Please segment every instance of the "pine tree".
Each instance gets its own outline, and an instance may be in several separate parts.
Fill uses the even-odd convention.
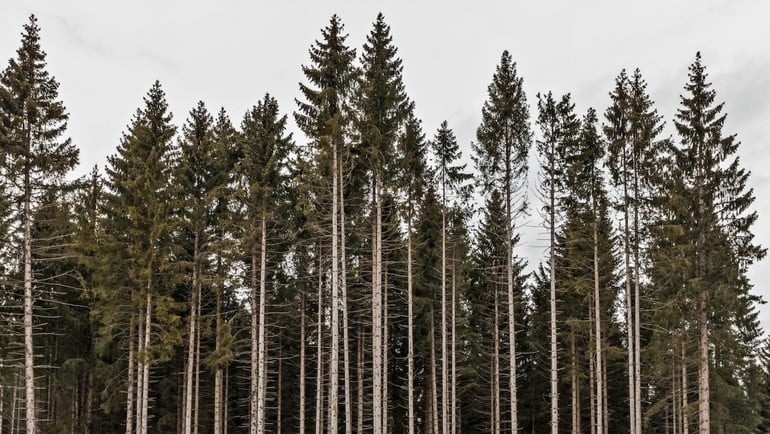
[[[22,34],[21,46],[17,51],[17,57],[9,60],[8,66],[0,75],[0,144],[3,149],[0,173],[6,178],[7,193],[13,202],[21,204],[21,210],[13,217],[16,221],[13,226],[19,228],[22,246],[20,255],[23,259],[23,303],[25,410],[26,433],[33,434],[37,432],[38,420],[36,413],[38,407],[35,394],[34,313],[36,278],[33,271],[33,254],[37,240],[32,238],[32,218],[39,208],[44,195],[60,190],[66,174],[77,165],[79,152],[69,139],[63,138],[67,127],[68,114],[62,102],[58,100],[58,83],[46,70],[46,54],[40,46],[40,31],[36,16],[32,15]]]
[[[518,429],[517,378],[516,368],[517,364],[515,320],[515,285],[513,244],[516,236],[515,220],[526,212],[526,181],[528,169],[527,159],[531,142],[528,107],[523,90],[523,79],[517,75],[516,65],[508,52],[504,51],[491,83],[488,88],[488,98],[482,109],[482,123],[477,131],[477,142],[473,146],[475,163],[484,195],[487,196],[496,190],[504,200],[505,211],[504,230],[500,235],[505,237],[507,247],[506,278],[507,285],[509,357],[510,399],[511,424],[513,432]]]

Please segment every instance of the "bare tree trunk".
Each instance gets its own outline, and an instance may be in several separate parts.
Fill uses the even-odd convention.
[[[627,344],[628,348],[628,368],[629,390],[629,412],[630,434],[641,434],[636,431],[636,405],[635,392],[636,388],[635,373],[635,348],[633,310],[631,291],[631,286],[629,240],[629,222],[628,209],[629,203],[626,183],[624,180],[624,196],[625,200],[624,215],[624,257],[625,263],[624,274],[626,297]],[[625,158],[623,159],[624,170],[625,172]]]
[[[23,321],[24,335],[25,379],[26,407],[26,434],[35,434],[37,426],[35,392],[33,328],[33,288],[31,234],[31,193],[29,169],[25,170],[24,225],[24,317]]]
[[[199,434],[199,422],[200,400],[200,345],[201,335],[200,330],[201,328],[200,324],[201,312],[201,286],[200,279],[199,277],[197,288],[197,300],[196,333],[197,335],[196,340],[195,363],[194,407],[193,432],[195,434]]]
[[[222,294],[224,289],[224,285],[222,277],[222,255],[220,250],[217,254],[217,280],[218,284],[215,290],[215,313],[216,331],[215,350],[218,355],[221,351],[221,344],[223,329],[221,308],[222,302]],[[222,428],[223,384],[223,369],[218,361],[215,371],[214,404],[214,434],[223,434]]]
[[[19,408],[17,404],[17,395],[19,388],[20,376],[16,375],[16,380],[13,387],[11,403],[11,413],[10,430],[11,434],[15,434],[17,426],[16,424],[19,417],[17,417],[18,412]]]
[[[382,382],[383,386],[382,401],[382,433],[389,433],[388,426],[388,407],[389,401],[388,380],[389,382],[388,373],[389,338],[388,319],[388,282],[387,267],[382,266],[383,276],[383,349],[383,378]]]
[[[597,374],[596,393],[598,405],[597,406],[597,414],[596,419],[598,424],[597,428],[597,432],[603,432],[603,390],[603,378],[601,374],[603,365],[602,356],[602,341],[601,318],[601,300],[599,274],[598,232],[598,216],[596,210],[596,204],[594,199],[593,249],[594,275],[594,293],[595,347],[595,361]]]
[[[322,311],[323,292],[322,291],[323,282],[322,281],[323,271],[321,254],[319,248],[318,291],[317,333],[316,337],[317,351],[316,385],[315,426],[315,434],[321,434],[322,432],[322,394],[323,384],[322,380],[323,374],[323,360]]]
[[[408,389],[408,434],[415,434],[414,393],[414,357],[413,316],[413,292],[412,257],[412,232],[411,209],[407,222],[407,292],[408,314],[408,353],[407,357],[408,365],[408,381],[407,385]]]
[[[601,400],[597,399],[597,393],[600,382],[598,378],[601,376],[601,371],[596,368],[596,353],[589,354],[589,369],[590,421],[590,433],[593,434],[602,433],[598,429],[600,424],[598,421],[597,414],[600,414],[601,410],[597,410],[597,408],[601,408]],[[589,326],[589,341],[595,345],[596,343],[594,331]],[[593,310],[589,307],[589,323],[594,323],[595,320]]]
[[[641,381],[641,369],[640,356],[641,352],[640,343],[640,272],[639,268],[640,258],[640,252],[639,205],[640,201],[639,196],[638,173],[638,157],[634,159],[633,169],[634,175],[634,317],[634,368],[635,386],[634,395],[636,415],[635,417],[637,434],[642,434],[642,418]]]
[[[456,434],[456,429],[457,422],[456,418],[457,414],[456,399],[457,401],[456,388],[456,314],[456,270],[455,266],[456,262],[456,257],[452,264],[452,290],[451,313],[451,425],[451,434]]]
[[[685,349],[685,338],[683,334],[682,339],[681,357],[682,373],[682,387],[682,408],[681,412],[682,418],[682,434],[689,434],[688,405],[687,363]]]
[[[707,295],[704,291],[699,294],[699,352],[698,375],[698,398],[699,420],[699,434],[710,434],[710,410],[709,406],[710,402],[709,371],[709,342],[707,318]]]
[[[144,328],[145,313],[140,314],[140,323],[137,325],[139,341],[137,344],[137,351],[136,355],[137,363],[137,385],[135,409],[136,413],[135,430],[136,434],[142,434],[142,426],[141,422],[142,416],[142,400],[144,383],[143,378],[144,371],[143,367],[144,363],[144,336],[145,330]]]
[[[671,406],[673,434],[679,434],[679,411],[678,413],[679,400],[677,387],[679,383],[677,381],[677,368],[675,358],[672,362],[672,379],[671,402]]]
[[[509,184],[506,188],[506,275],[508,302],[508,320],[509,348],[510,355],[509,360],[510,391],[511,397],[510,403],[511,411],[511,431],[514,433],[518,432],[517,393],[516,352],[515,325],[514,292],[513,269],[513,218],[511,210],[511,195]],[[506,173],[511,172],[507,166]],[[509,164],[508,159],[506,159],[506,164]]]
[[[229,396],[229,365],[225,369],[224,390],[224,394],[223,425],[223,432],[226,433],[228,432],[228,418],[229,400],[228,402]]]
[[[605,411],[603,413],[604,418],[603,420],[604,434],[608,434],[609,430],[608,393],[607,368],[606,362],[603,366],[603,370],[602,374],[603,378],[603,385],[604,389],[603,398],[603,407]],[[605,354],[606,357],[606,351]]]
[[[126,434],[133,434],[134,408],[134,361],[135,355],[134,346],[135,342],[134,341],[135,337],[134,332],[134,319],[132,315],[129,321],[129,346],[128,363],[127,396],[126,425]]]
[[[555,260],[555,247],[556,243],[555,236],[555,184],[552,179],[550,187],[550,223],[549,227],[550,235],[550,320],[550,342],[551,346],[550,363],[551,403],[551,430],[552,434],[558,434],[558,376],[556,314],[556,297],[555,274],[556,265]],[[552,144],[551,160],[550,164],[552,175],[555,171],[555,158],[554,145]]]
[[[364,381],[363,377],[364,369],[364,351],[363,349],[364,345],[363,332],[361,327],[359,327],[358,335],[357,368],[357,381],[358,385],[357,390],[357,433],[362,434],[364,431]]]
[[[300,382],[299,386],[300,390],[299,415],[299,434],[305,434],[306,399],[306,357],[305,353],[306,337],[306,329],[305,296],[304,292],[301,296],[300,327],[300,363],[299,367],[300,371]]]
[[[276,433],[281,434],[282,432],[282,347],[279,347],[278,366],[277,391],[277,398],[276,402],[277,404],[276,427]]]
[[[263,204],[261,227],[260,275],[259,316],[258,358],[260,362],[258,367],[259,371],[257,375],[258,387],[257,410],[257,434],[263,434],[265,431],[265,417],[266,387],[267,378],[266,369],[266,300],[267,296],[266,292],[267,254],[267,207]]]
[[[439,431],[437,386],[435,347],[435,333],[434,314],[431,308],[431,323],[430,321],[431,329],[430,333],[431,341],[431,390],[432,426],[434,434],[438,434]]]
[[[382,375],[383,371],[382,358],[383,354],[382,327],[382,289],[381,285],[382,237],[382,227],[381,180],[378,172],[375,176],[373,193],[375,205],[375,221],[373,227],[374,235],[373,239],[374,243],[372,271],[372,334],[373,386],[372,399],[373,413],[373,434],[382,434],[383,421],[382,416]]]
[[[4,386],[1,382],[0,385],[0,433],[4,432],[3,431],[3,422],[5,418],[4,407],[4,398],[5,398],[4,394],[5,388],[4,390]]]
[[[142,379],[143,383],[142,392],[142,416],[141,420],[142,434],[147,434],[148,426],[149,394],[149,375],[150,365],[149,350],[151,342],[152,330],[152,292],[151,294],[152,283],[151,278],[148,282],[146,305],[145,329],[144,338],[143,371]]]
[[[500,368],[499,327],[499,308],[498,291],[495,286],[494,303],[494,347],[493,362],[494,368],[493,372],[494,384],[493,393],[495,405],[493,413],[494,433],[499,434],[501,431],[501,407],[500,403],[501,397],[500,374]]]
[[[580,434],[579,419],[578,397],[577,364],[574,330],[570,330],[570,342],[571,372],[571,429],[572,434]]]
[[[344,367],[343,367],[345,394],[345,434],[352,434],[352,401],[351,397],[350,364],[348,312],[347,283],[346,275],[347,271],[346,236],[345,225],[344,177],[342,172],[339,177],[340,187],[339,186],[340,204],[340,244],[341,252],[340,256],[341,268],[340,272],[343,322],[343,339]]]
[[[250,330],[251,336],[250,369],[250,396],[249,427],[250,434],[257,434],[258,406],[259,387],[258,380],[259,361],[258,350],[259,346],[258,323],[258,313],[259,309],[258,304],[257,257],[256,247],[253,247],[251,255],[251,319]]]
[[[197,285],[199,277],[198,272],[199,234],[196,228],[194,238],[193,268],[192,273],[192,284],[188,338],[188,349],[186,373],[186,395],[184,413],[184,432],[187,434],[192,434],[193,390],[193,373],[195,357],[196,316],[198,311],[197,306],[198,298]]]
[[[336,434],[338,430],[338,404],[339,380],[339,282],[338,207],[338,156],[336,143],[333,144],[332,171],[332,237],[331,248],[332,266],[331,285],[332,291],[330,304],[331,308],[331,349],[330,360],[329,405],[328,432]]]
[[[446,284],[446,211],[445,188],[442,181],[442,248],[441,257],[442,261],[441,270],[441,365],[442,380],[441,397],[441,418],[442,434],[448,434],[448,400],[448,369],[447,328],[447,314],[446,301],[447,297]]]

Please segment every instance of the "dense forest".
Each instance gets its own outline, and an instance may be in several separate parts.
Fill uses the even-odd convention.
[[[672,120],[659,115],[640,70],[619,71],[615,83],[607,83],[607,106],[577,114],[571,94],[526,94],[513,56],[505,51],[491,75],[474,142],[459,144],[450,125],[423,126],[403,82],[404,69],[388,25],[380,13],[360,50],[349,46],[343,24],[335,14],[310,45],[294,107],[281,107],[268,93],[238,119],[198,102],[183,121],[173,118],[160,82],[152,84],[105,165],[78,179],[73,174],[80,152],[67,136],[68,113],[46,61],[36,17],[24,25],[20,47],[0,74],[0,399],[0,433],[400,433],[770,433],[770,354],[758,318],[759,298],[747,276],[748,267],[766,255],[750,232],[757,219],[748,171],[740,165],[737,135],[724,130],[725,108],[713,89],[700,52],[683,72],[680,105]],[[521,254],[522,234],[533,221],[541,225],[548,247],[540,264],[527,264]],[[674,136],[664,137],[665,121],[673,125]],[[290,116],[303,137],[291,135]]]

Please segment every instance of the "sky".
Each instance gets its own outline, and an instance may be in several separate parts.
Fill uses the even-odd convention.
[[[593,106],[601,115],[609,104],[608,95],[620,70],[640,68],[656,107],[667,123],[664,135],[676,138],[671,122],[687,79],[687,68],[700,50],[719,101],[725,101],[726,133],[735,133],[742,144],[737,152],[744,166],[753,173],[748,184],[755,192],[759,220],[754,229],[757,242],[770,248],[770,114],[770,2],[717,0],[660,1],[581,1],[495,2],[427,1],[288,1],[284,2],[159,0],[107,1],[3,1],[0,8],[0,63],[16,55],[23,26],[33,12],[38,18],[50,73],[60,81],[60,97],[70,112],[68,133],[81,151],[78,174],[87,173],[95,164],[103,168],[144,95],[156,79],[162,83],[176,124],[180,126],[199,99],[213,112],[224,106],[237,126],[244,112],[269,92],[287,115],[294,111],[302,65],[309,62],[308,49],[335,12],[343,19],[351,46],[360,50],[378,12],[383,12],[404,65],[404,83],[429,138],[444,119],[454,131],[467,159],[478,126],[487,88],[503,50],[509,50],[522,77],[533,116],[537,92],[571,93],[579,114]],[[533,214],[525,229],[521,253],[533,266],[544,256],[545,246],[537,214]],[[770,267],[767,261],[752,266],[749,272],[757,293],[770,300]],[[770,307],[763,306],[760,313],[765,330],[770,330]],[[306,139],[299,133],[294,134],[299,143]]]

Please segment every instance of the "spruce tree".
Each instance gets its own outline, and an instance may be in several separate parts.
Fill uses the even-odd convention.
[[[517,377],[516,369],[517,365],[515,319],[515,306],[517,295],[515,291],[515,257],[513,247],[516,236],[515,221],[527,212],[526,191],[528,166],[527,162],[531,139],[528,108],[523,88],[523,79],[518,76],[516,66],[508,51],[504,51],[488,89],[488,98],[482,109],[482,122],[477,131],[477,142],[473,146],[475,164],[483,194],[487,197],[495,190],[503,198],[505,210],[504,230],[500,235],[506,240],[507,250],[506,274],[508,314],[508,342],[510,354],[508,365],[510,384],[510,414],[512,431],[518,431]]]
[[[5,179],[6,193],[12,202],[20,204],[19,211],[15,213],[13,226],[20,232],[17,236],[21,243],[19,256],[23,262],[23,327],[25,411],[26,432],[32,434],[37,433],[38,423],[35,390],[35,350],[34,339],[35,321],[34,317],[35,289],[38,284],[33,269],[33,252],[38,241],[32,238],[32,218],[41,205],[43,196],[60,190],[66,174],[77,165],[79,152],[69,139],[64,137],[67,127],[68,115],[62,102],[58,100],[59,83],[46,71],[46,54],[40,46],[40,29],[35,16],[31,15],[22,34],[21,46],[0,76],[0,146],[3,150],[0,173]]]

